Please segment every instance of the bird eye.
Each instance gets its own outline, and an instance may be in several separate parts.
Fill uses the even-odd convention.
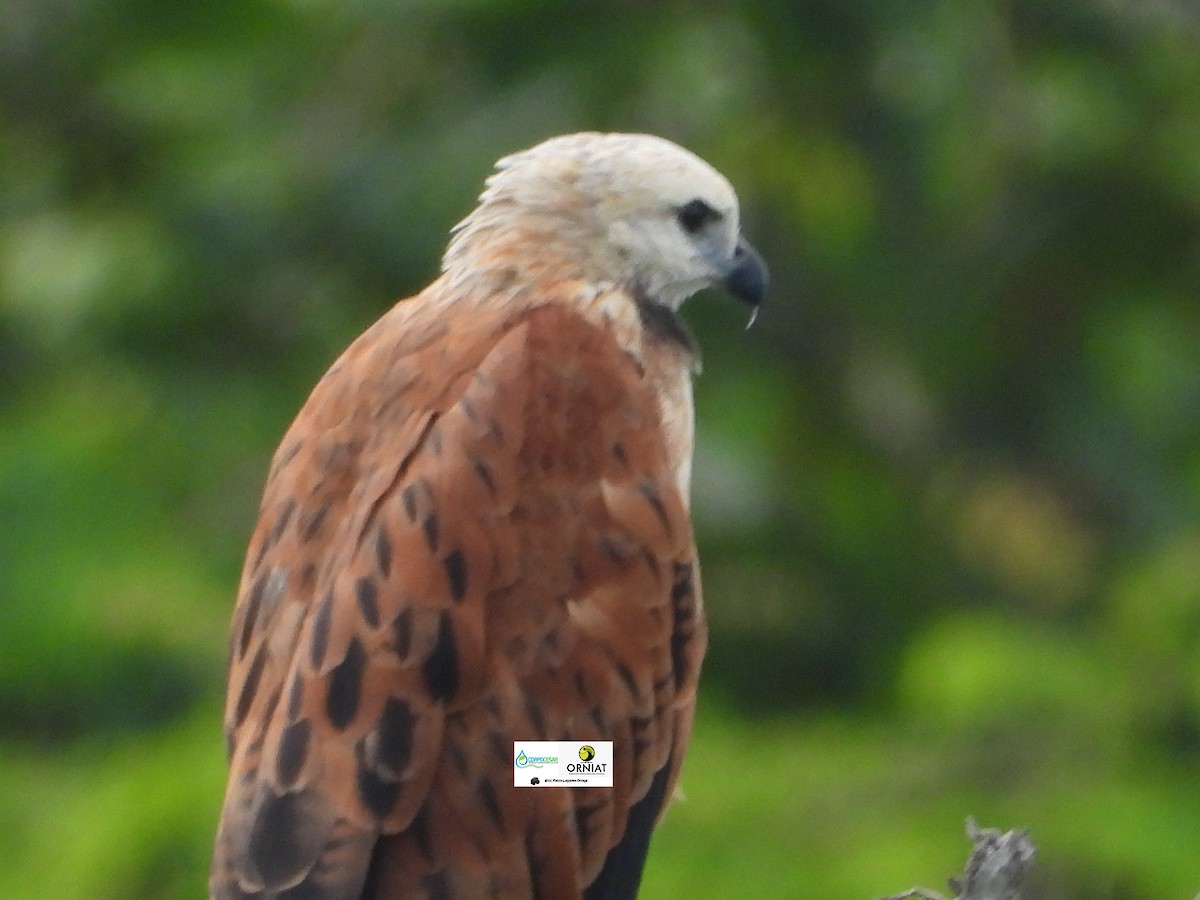
[[[702,200],[697,198],[690,201],[677,210],[677,219],[683,230],[689,234],[695,234],[710,222],[721,219],[721,214],[715,210]]]

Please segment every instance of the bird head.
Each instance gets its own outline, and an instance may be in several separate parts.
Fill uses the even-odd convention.
[[[442,266],[448,271],[468,258],[473,266],[499,257],[494,251],[509,241],[531,242],[575,268],[578,278],[621,285],[639,297],[673,309],[697,291],[717,283],[756,308],[764,301],[768,278],[764,260],[740,234],[738,198],[728,181],[708,163],[670,141],[649,135],[581,133],[551,139],[499,161],[482,194],[478,208],[458,225]]]

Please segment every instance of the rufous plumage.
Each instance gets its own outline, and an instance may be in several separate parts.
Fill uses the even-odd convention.
[[[438,278],[420,294],[396,304],[350,346],[314,388],[274,456],[240,585],[232,631],[225,726],[231,768],[209,881],[212,900],[350,900],[358,898],[621,898],[635,896],[652,830],[672,795],[689,737],[706,632],[688,502],[693,439],[692,376],[698,352],[676,311],[688,295],[717,282],[756,306],[766,290],[766,267],[740,235],[737,198],[727,181],[699,158],[660,137],[591,133],[560,137],[500,160],[474,211],[455,229]],[[513,788],[513,745],[518,740],[612,740],[613,788]]]

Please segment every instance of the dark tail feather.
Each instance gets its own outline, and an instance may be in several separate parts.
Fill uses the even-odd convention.
[[[638,891],[652,833],[663,806],[670,772],[669,761],[655,776],[646,795],[631,809],[623,836],[607,855],[604,865],[597,877],[584,892],[584,900],[635,900]]]

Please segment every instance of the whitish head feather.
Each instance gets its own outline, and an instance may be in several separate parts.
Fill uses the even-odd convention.
[[[700,158],[665,139],[647,135],[584,133],[552,138],[530,149],[502,158],[486,184],[478,208],[459,224],[442,263],[447,272],[466,266],[487,266],[501,248],[513,249],[517,240],[526,252],[554,255],[554,265],[573,267],[566,275],[627,286],[647,298],[674,308],[696,291],[720,279],[739,239],[739,212],[736,194],[727,179]]]

